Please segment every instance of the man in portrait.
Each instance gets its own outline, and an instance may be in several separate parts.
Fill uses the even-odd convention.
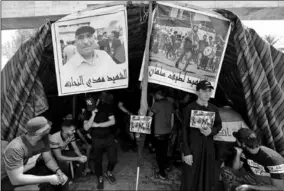
[[[71,76],[74,79],[80,76],[87,77],[99,77],[98,75],[108,74],[110,69],[115,71],[116,67],[115,68],[116,64],[106,51],[94,49],[95,43],[94,35],[95,29],[90,26],[82,26],[77,29],[75,33],[75,40],[76,52],[61,69],[61,77],[65,80],[70,80]]]

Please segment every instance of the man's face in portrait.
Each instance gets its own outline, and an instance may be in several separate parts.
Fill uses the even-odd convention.
[[[94,48],[94,39],[93,34],[92,34],[89,32],[84,32],[86,33],[82,33],[76,36],[76,42],[75,44],[77,48],[78,53],[82,55],[83,56],[91,56],[89,55],[93,54]]]

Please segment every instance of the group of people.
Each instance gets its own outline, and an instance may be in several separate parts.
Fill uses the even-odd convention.
[[[199,39],[202,34],[200,34],[198,26],[194,25],[191,31],[190,31],[184,35],[180,34],[176,31],[163,29],[158,29],[153,33],[152,46],[152,52],[157,53],[161,52],[165,54],[166,58],[170,59],[175,60],[175,67],[179,69],[179,64],[185,61],[185,67],[182,69],[185,71],[192,61],[197,65],[197,69],[201,69],[210,71],[214,73],[218,67],[221,57],[225,41],[223,39],[220,35],[216,35],[215,41],[212,35],[207,36],[205,33],[202,38],[203,39]]]
[[[49,135],[51,127],[48,121],[43,117],[37,117],[30,120],[26,125],[27,133],[12,140],[4,150],[3,159],[8,177],[6,181],[2,182],[2,191],[6,186],[17,187],[27,185],[38,185],[43,189],[43,183],[48,183],[62,189],[68,189],[68,183],[71,177],[69,167],[71,160],[77,171],[87,173],[93,172],[97,178],[97,189],[104,189],[104,178],[114,185],[116,181],[113,171],[118,160],[117,152],[118,148],[117,133],[118,126],[121,133],[122,147],[124,151],[130,150],[137,151],[137,146],[134,134],[129,129],[130,116],[138,114],[140,103],[140,95],[139,88],[131,88],[126,90],[112,91],[90,94],[82,99],[84,103],[80,107],[78,118],[70,114],[64,117],[60,131]],[[154,144],[158,169],[157,178],[164,180],[168,178],[167,173],[169,169],[169,145],[171,141],[173,132],[178,131],[175,143],[183,162],[182,168],[181,185],[181,191],[210,190],[218,190],[219,174],[227,190],[284,190],[284,158],[274,150],[261,146],[257,134],[248,128],[242,128],[233,134],[237,141],[233,148],[231,162],[222,163],[216,153],[216,145],[213,137],[222,129],[222,121],[217,107],[209,102],[213,88],[209,81],[203,80],[196,85],[197,100],[187,93],[184,98],[177,100],[167,93],[166,88],[160,88],[153,90],[153,100],[149,99],[150,106],[147,115],[153,117],[152,139],[150,140]],[[29,159],[37,157],[34,161],[38,164],[46,164],[36,168],[37,172],[27,167]],[[102,166],[104,150],[108,158],[107,170],[103,170]]]

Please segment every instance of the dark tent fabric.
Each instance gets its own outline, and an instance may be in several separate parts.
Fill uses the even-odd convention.
[[[48,23],[41,27],[33,38],[22,44],[20,48],[10,60],[1,72],[1,111],[2,109],[1,118],[1,140],[11,141],[14,138],[26,132],[25,125],[28,120],[42,113],[48,109],[48,104],[44,90],[39,75],[41,72],[41,56],[45,49],[45,43],[49,33],[50,33],[50,26]]]
[[[236,54],[234,59],[237,66],[239,75],[241,82],[246,104],[245,103],[250,127],[258,133],[262,138],[263,144],[279,152],[284,157],[284,139],[283,135],[284,113],[283,114],[284,106],[284,54],[270,45],[265,41],[252,29],[245,27],[237,16],[230,12],[225,10],[215,10],[219,13],[231,20],[232,26],[230,42],[227,49],[226,54],[228,53],[228,49],[233,49],[231,46],[235,47]],[[226,56],[223,64],[234,64],[226,59]],[[224,68],[222,68],[221,73],[223,72]]]
[[[223,102],[224,98],[232,100],[234,109],[241,114],[250,127],[258,132],[262,132],[261,137],[264,145],[268,146],[276,150],[284,156],[283,131],[284,118],[282,112],[284,105],[283,99],[284,63],[284,55],[272,46],[268,45],[254,30],[246,28],[241,22],[235,14],[225,10],[215,10],[232,21],[232,29],[219,78],[216,95],[213,101],[218,102]],[[2,93],[2,140],[10,140],[25,131],[24,126],[27,120],[41,113],[54,123],[58,124],[64,114],[60,111],[64,111],[66,107],[70,107],[70,100],[71,96],[58,97],[53,56],[51,34],[49,28],[51,24],[47,24],[41,28],[35,37],[36,41],[31,40],[23,44],[19,50],[9,62],[1,73],[2,75]],[[147,13],[146,7],[134,5],[128,5],[127,10],[128,18],[129,76],[130,87],[135,85],[138,80],[145,46],[147,32],[147,20],[144,14]],[[18,79],[25,78],[29,79],[24,81]]]

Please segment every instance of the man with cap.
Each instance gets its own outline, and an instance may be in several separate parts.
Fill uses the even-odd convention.
[[[75,80],[80,76],[87,77],[85,78],[92,77],[101,77],[101,75],[109,74],[108,70],[116,70],[116,64],[108,53],[102,50],[95,50],[95,42],[94,35],[95,29],[90,26],[82,26],[77,29],[75,33],[75,38],[76,54],[72,56],[64,66],[62,66],[61,74],[64,80],[70,81],[71,77]]]
[[[255,132],[247,128],[242,128],[233,134],[237,141],[237,146],[235,147],[236,153],[235,157],[233,160],[232,168],[230,167],[224,167],[221,169],[221,173],[224,184],[226,190],[232,190],[234,189],[238,191],[255,190],[284,190],[284,158],[280,154],[273,150],[267,147],[259,145],[261,144]]]
[[[214,170],[215,172],[215,151],[213,139],[213,136],[217,134],[221,129],[222,125],[220,116],[218,110],[216,106],[208,102],[212,94],[213,87],[209,81],[205,80],[201,80],[196,86],[196,93],[198,97],[196,101],[187,105],[184,109],[183,114],[184,117],[182,131],[182,148],[183,158],[184,164],[182,172],[183,174],[181,182],[181,190],[192,191],[205,191],[215,190],[216,180]]]
[[[96,101],[92,98],[89,98],[86,100],[88,113],[87,111],[84,118],[84,129],[87,131],[91,130],[92,144],[92,154],[94,159],[95,167],[95,174],[98,178],[98,182],[97,189],[104,189],[103,171],[102,167],[103,157],[103,153],[106,149],[108,160],[107,170],[104,174],[104,177],[107,178],[110,184],[115,184],[116,180],[112,172],[113,172],[115,166],[117,162],[117,142],[115,139],[115,129],[114,127],[115,123],[114,110],[113,106],[109,103],[108,98],[111,96],[105,92],[101,92],[99,97]]]
[[[26,126],[27,133],[15,138],[8,144],[3,153],[3,159],[5,166],[6,171],[10,182],[4,185],[2,184],[1,190],[10,190],[17,187],[20,187],[19,190],[23,189],[23,185],[39,185],[39,186],[43,183],[49,183],[55,185],[65,184],[68,179],[66,175],[61,171],[53,157],[52,157],[49,145],[49,139],[48,137],[51,127],[48,123],[47,119],[43,117],[36,117],[30,120],[29,120]],[[48,167],[47,171],[40,166],[38,162],[40,154],[44,160],[46,167]],[[51,175],[45,175],[50,173],[50,170],[53,174]],[[37,176],[32,174],[37,173]]]

